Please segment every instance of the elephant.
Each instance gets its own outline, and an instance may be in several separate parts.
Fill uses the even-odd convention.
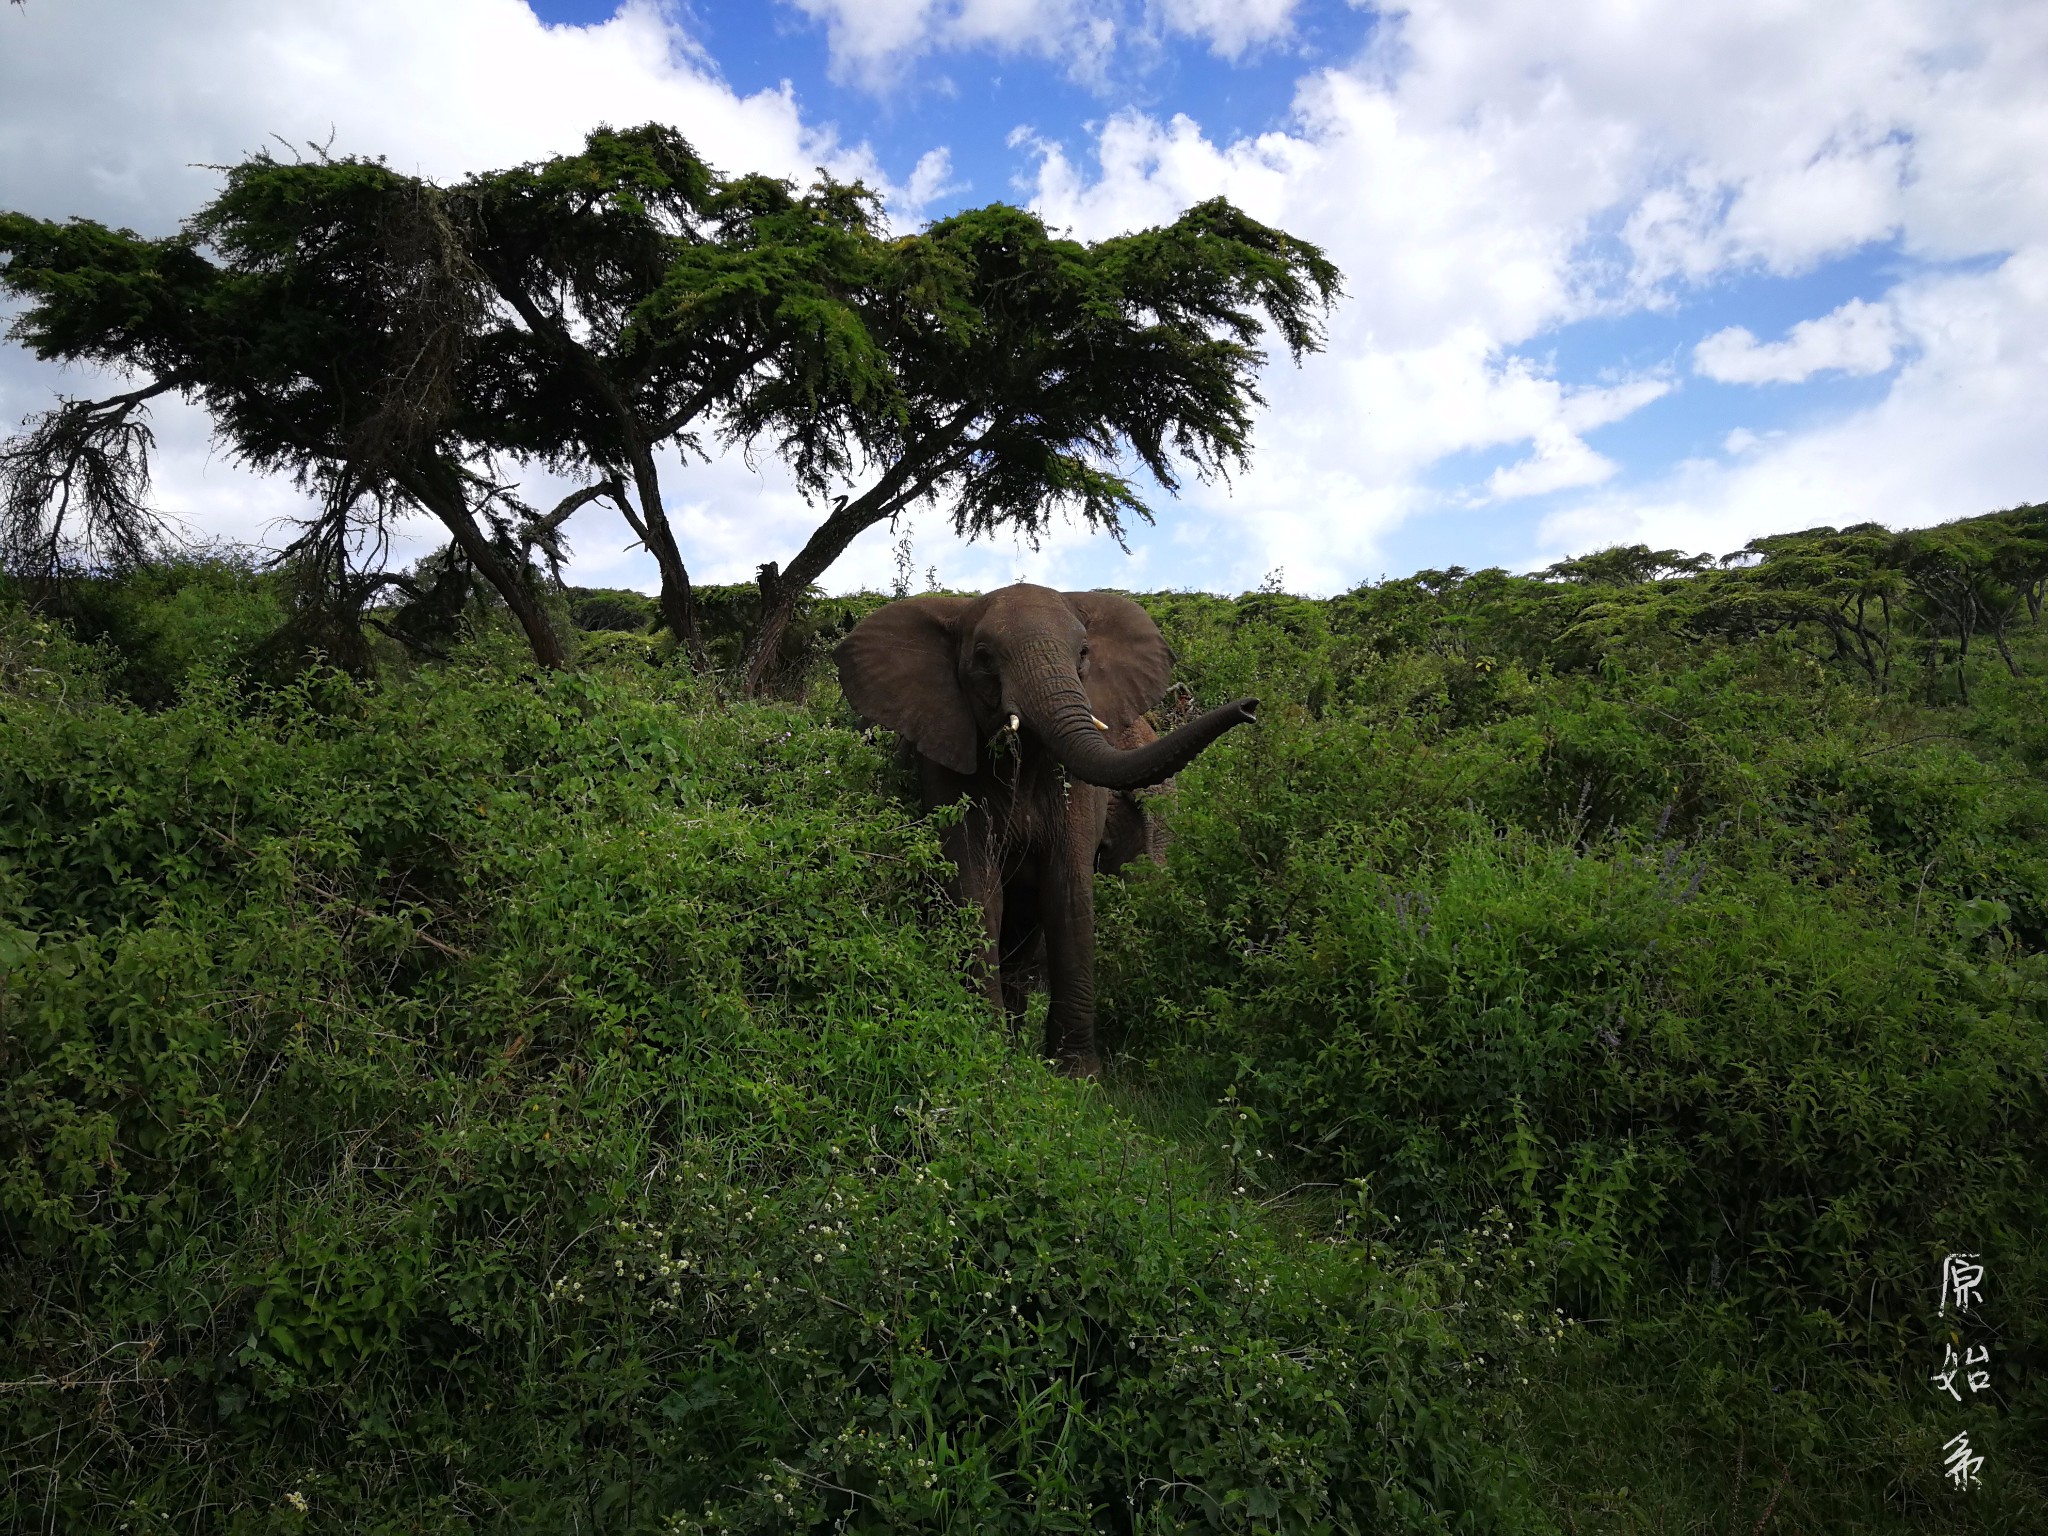
[[[1257,699],[1244,698],[1210,709],[1160,737],[1142,717],[1167,689],[1173,656],[1154,622],[1133,600],[1108,592],[1065,593],[1021,582],[978,597],[928,595],[889,602],[862,620],[834,650],[844,695],[858,715],[901,736],[915,756],[922,802],[928,810],[967,799],[966,814],[943,833],[954,899],[979,909],[985,933],[977,970],[990,1002],[1018,1026],[1023,1017],[1026,976],[1042,947],[1049,1000],[1043,1053],[1065,1073],[1093,1078],[1101,1071],[1095,1033],[1094,873],[1157,851],[1149,821],[1132,792],[1168,780],[1229,729],[1256,721]]]

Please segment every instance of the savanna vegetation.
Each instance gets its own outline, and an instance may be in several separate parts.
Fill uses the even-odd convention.
[[[414,573],[442,602],[430,630],[401,592],[366,602],[335,668],[281,572],[228,552],[10,588],[0,642],[0,1524],[40,1531],[865,1531],[2030,1532],[2048,1524],[2048,712],[2048,509],[2028,508],[1900,536],[1871,525],[1766,539],[1729,562],[1614,550],[1531,576],[1444,570],[1315,602],[1276,592],[1143,598],[1180,653],[1178,710],[1256,693],[1263,724],[1217,745],[1154,804],[1173,834],[1164,863],[1099,888],[1105,1083],[1058,1079],[983,1010],[965,974],[971,927],[940,898],[937,844],[889,747],[847,713],[824,655],[873,597],[795,603],[772,698],[742,699],[759,588],[699,590],[698,657],[634,594],[537,588],[572,666],[536,667],[521,618],[474,571]],[[1938,1263],[1963,1250],[1985,1266],[1977,1310],[1936,1317]],[[1950,1333],[1989,1354],[1983,1389],[1935,1387]],[[1956,1433],[1985,1461],[1967,1495],[1942,1475]]]

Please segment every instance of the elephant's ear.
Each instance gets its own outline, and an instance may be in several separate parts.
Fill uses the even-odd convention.
[[[840,643],[834,653],[844,694],[859,715],[904,737],[918,752],[957,772],[970,775],[977,770],[979,754],[974,721],[956,677],[957,621],[972,599],[934,595],[894,601],[868,615]]]
[[[1088,632],[1089,660],[1084,685],[1094,711],[1114,730],[1121,730],[1156,704],[1170,682],[1173,654],[1150,616],[1135,602],[1113,592],[1065,593],[1066,600],[1081,618]]]

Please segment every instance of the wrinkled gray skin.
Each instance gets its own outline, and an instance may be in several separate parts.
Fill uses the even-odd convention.
[[[980,969],[989,996],[1016,1023],[1023,1015],[1026,975],[1042,950],[1050,998],[1044,1049],[1063,1071],[1096,1075],[1093,874],[1155,852],[1152,828],[1131,792],[1164,782],[1231,727],[1253,721],[1257,700],[1243,699],[1208,711],[1161,738],[1141,718],[1167,688],[1172,656],[1152,620],[1132,601],[1109,593],[1062,593],[1021,582],[977,599],[933,595],[896,601],[872,613],[835,651],[844,692],[857,713],[903,737],[915,753],[926,808],[970,800],[969,813],[945,834],[956,899],[980,907],[987,936]]]

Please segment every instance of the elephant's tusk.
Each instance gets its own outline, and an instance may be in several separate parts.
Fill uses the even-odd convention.
[[[1013,712],[1008,717],[1008,729],[1013,733],[1018,731],[1020,722],[1017,714]]]
[[[1111,729],[1105,721],[1091,715],[1091,721],[1098,729],[1106,733]]]

